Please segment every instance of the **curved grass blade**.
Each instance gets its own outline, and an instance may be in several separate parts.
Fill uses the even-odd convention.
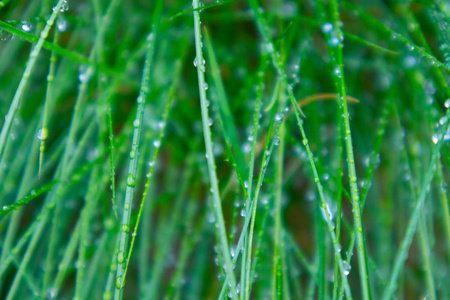
[[[222,204],[220,198],[218,182],[216,172],[216,167],[214,159],[214,154],[212,144],[211,131],[209,125],[208,107],[206,101],[206,91],[208,87],[204,75],[205,67],[203,63],[203,56],[201,36],[200,15],[198,11],[194,11],[194,24],[195,40],[197,67],[198,82],[200,98],[203,129],[206,151],[207,157],[208,171],[210,180],[214,206],[215,210],[219,233],[221,248],[226,267],[226,276],[230,283],[231,294],[233,299],[237,300],[238,298],[236,290],[236,281],[231,260],[222,208]],[[193,0],[193,7],[194,9],[199,7],[199,0]]]

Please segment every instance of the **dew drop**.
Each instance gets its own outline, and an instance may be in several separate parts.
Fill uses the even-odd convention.
[[[68,24],[67,20],[62,19],[58,19],[57,24],[57,28],[59,32],[65,32],[68,28]]]
[[[26,22],[23,22],[22,26],[22,30],[26,32],[30,32],[32,28],[32,27],[31,23],[28,21],[24,21]]]
[[[264,44],[264,49],[268,54],[269,52],[269,54],[274,52],[274,47],[272,43],[270,42],[268,42]]]
[[[117,277],[116,282],[116,289],[119,289],[119,291],[122,287],[122,276],[118,276],[120,277]]]
[[[321,31],[326,34],[331,32],[333,29],[333,25],[329,22],[325,23],[321,26]]]
[[[60,9],[60,12],[64,12],[69,10],[69,5],[67,0],[65,0],[62,5]]]
[[[135,185],[135,179],[131,173],[129,175],[128,173],[127,182],[127,186],[132,187],[136,186]]]
[[[444,104],[446,108],[449,108],[450,106],[450,98],[446,100]]]
[[[46,140],[48,136],[48,129],[45,127],[39,129],[37,134],[37,138],[42,141]]]
[[[340,43],[340,41],[338,37],[331,37],[328,41],[329,46],[332,47],[337,47]]]
[[[208,222],[212,224],[213,223],[215,222],[215,217],[213,213],[209,212],[207,215]]]
[[[432,137],[432,140],[434,144],[437,144],[439,142],[439,138],[438,134],[434,134]]]
[[[133,126],[135,127],[139,127],[140,125],[140,120],[139,119],[135,119],[133,122]]]
[[[163,129],[165,126],[165,122],[163,121],[159,121],[157,124],[157,125],[159,129]]]
[[[193,62],[194,67],[197,67],[197,58],[196,56]]]
[[[203,87],[205,91],[208,90],[209,86],[208,85],[205,81],[203,84]]]
[[[249,184],[248,185],[248,181],[244,181],[244,187],[247,188],[248,188]]]
[[[403,60],[403,65],[406,69],[410,69],[414,67],[415,66],[417,61],[415,57],[411,55],[407,55]]]
[[[278,122],[282,120],[283,116],[281,113],[277,113],[274,118],[276,122]]]
[[[230,254],[233,259],[236,253],[236,246],[234,245],[232,246],[231,246],[230,250]]]
[[[242,144],[242,149],[243,153],[247,154],[250,153],[251,149],[251,144],[248,142],[246,142]]]
[[[130,159],[134,159],[135,158],[135,154],[136,154],[135,150],[131,150],[129,156]]]
[[[129,232],[129,226],[125,224],[124,223],[121,227],[121,231],[127,233]]]
[[[240,216],[242,217],[246,217],[246,210],[244,207],[240,212]]]
[[[159,148],[161,145],[161,141],[157,139],[153,141],[153,145],[155,148]]]
[[[117,258],[117,262],[120,264],[122,264],[124,261],[124,255],[123,251],[120,251],[118,254]]]
[[[109,300],[113,297],[112,296],[111,292],[104,292],[103,295],[103,300]]]
[[[351,267],[348,262],[344,260],[343,263],[343,271],[344,275],[348,276],[350,272],[351,268]]]
[[[341,76],[341,69],[338,67],[337,67],[333,69],[333,75],[337,77],[337,78],[341,78],[342,74]]]
[[[280,143],[280,138],[278,137],[276,137],[274,141],[275,146],[278,146]]]
[[[213,125],[213,121],[212,118],[208,118],[208,126],[212,126]]]
[[[85,72],[81,72],[78,77],[79,81],[82,83],[86,83],[88,81],[88,77],[86,73]]]

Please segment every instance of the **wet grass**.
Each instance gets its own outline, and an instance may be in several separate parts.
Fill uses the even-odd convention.
[[[188,2],[46,1],[0,1],[0,112],[2,116],[0,136],[0,299],[378,299],[449,299],[450,217],[447,184],[449,179],[450,63],[449,5],[444,2],[361,1],[356,5],[346,1],[266,2],[256,1]]]

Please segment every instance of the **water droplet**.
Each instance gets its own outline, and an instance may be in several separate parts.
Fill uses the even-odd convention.
[[[135,150],[131,150],[129,156],[130,159],[134,159],[135,158],[135,154],[136,154]]]
[[[9,206],[6,206],[6,205],[2,207],[3,211],[7,211],[9,208]]]
[[[67,0],[65,0],[62,5],[60,9],[60,12],[64,12],[69,10],[69,5]]]
[[[450,98],[446,100],[444,104],[446,108],[449,108],[450,106]]]
[[[197,67],[197,58],[196,56],[193,62],[194,67]]]
[[[82,83],[86,83],[88,81],[88,77],[86,73],[85,72],[81,72],[78,77],[79,81]]]
[[[112,296],[111,292],[104,292],[103,295],[103,300],[109,300],[113,297]]]
[[[341,69],[338,67],[337,67],[333,69],[333,75],[337,77],[337,78],[341,78]]]
[[[133,126],[135,127],[139,127],[140,125],[140,120],[139,119],[135,119],[133,122]]]
[[[68,29],[68,25],[69,25],[67,20],[63,19],[58,19],[57,23],[57,27],[58,31],[63,32],[64,32]]]
[[[121,289],[122,287],[122,276],[118,276],[120,277],[117,277],[116,282],[116,289]]]
[[[213,213],[209,212],[207,215],[208,222],[212,224],[213,223],[215,222],[215,217]]]
[[[127,182],[127,186],[132,187],[136,186],[135,185],[135,179],[131,173],[129,175],[128,173]]]
[[[331,37],[328,41],[329,46],[331,47],[335,47],[339,46],[340,42],[340,41],[338,37]]]
[[[22,30],[26,32],[30,32],[32,28],[32,26],[30,22],[28,21],[24,21],[22,25]]]
[[[42,141],[46,140],[48,136],[48,131],[46,127],[44,127],[39,129],[37,134],[37,138]]]
[[[432,140],[434,144],[437,144],[439,142],[439,138],[438,134],[434,134],[432,137]]]
[[[161,145],[161,141],[157,139],[153,141],[153,145],[155,148],[159,148]]]
[[[450,141],[450,126],[444,136],[444,140],[442,141],[446,142]]]
[[[281,113],[277,113],[274,118],[276,122],[278,122],[282,120],[283,116]]]
[[[205,101],[206,107],[209,107],[210,105],[210,101],[206,99]]]
[[[161,120],[161,121],[158,122],[157,125],[159,129],[163,129],[165,126],[165,122]]]
[[[9,40],[13,38],[14,36],[14,35],[10,33],[5,30],[1,30],[0,28],[0,40],[3,41]]]
[[[351,268],[350,264],[348,262],[344,260],[343,263],[343,270],[342,270],[345,276],[346,274],[346,276],[349,275]]]
[[[247,188],[248,188],[249,184],[248,185],[248,181],[244,181],[244,187]]]
[[[246,210],[244,207],[240,212],[240,216],[243,217],[247,216],[246,215]]]
[[[212,126],[213,125],[213,121],[212,118],[208,118],[208,126]]]
[[[120,251],[118,254],[117,258],[117,262],[120,264],[122,264],[124,261],[124,255],[123,251]]]
[[[250,153],[251,149],[251,144],[248,142],[246,142],[242,144],[242,150],[244,154],[246,154]]]
[[[333,25],[329,22],[325,23],[321,26],[321,31],[326,34],[331,32],[333,29]]]
[[[278,146],[280,143],[280,138],[278,137],[276,137],[274,141],[275,146]]]
[[[232,258],[234,258],[234,257],[236,253],[236,246],[234,245],[232,245],[230,249],[230,253]]]
[[[208,90],[209,86],[208,85],[205,81],[203,84],[203,87],[205,91]]]
[[[274,47],[272,43],[270,42],[268,42],[264,44],[264,50],[269,54],[270,54],[274,52]]]
[[[121,227],[121,231],[127,233],[129,232],[129,226],[125,224],[124,223]]]
[[[410,69],[415,66],[417,61],[415,57],[411,55],[407,55],[403,60],[403,65],[406,69]]]

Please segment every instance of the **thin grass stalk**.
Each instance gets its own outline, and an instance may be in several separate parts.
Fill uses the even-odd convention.
[[[359,195],[359,190],[357,184],[357,178],[351,132],[345,81],[343,65],[343,38],[339,23],[340,19],[338,5],[336,0],[331,0],[330,6],[334,29],[338,39],[338,47],[329,44],[329,50],[332,61],[334,80],[340,96],[340,105],[343,116],[342,120],[345,130],[345,144],[346,148],[349,178],[354,221],[354,225],[356,229],[356,242],[358,254],[360,281],[363,299],[370,300],[371,296],[368,267],[367,262],[367,254],[362,217],[361,205]]]
[[[383,295],[383,299],[387,300],[391,298],[396,289],[397,281],[401,270],[408,256],[408,251],[417,227],[422,208],[429,190],[429,187],[436,169],[436,163],[443,145],[443,138],[449,125],[450,115],[450,109],[447,109],[446,116],[445,114],[446,120],[439,132],[437,142],[433,147],[431,159],[420,188],[420,192],[417,200],[415,204],[407,226],[404,238],[397,253],[391,275],[387,286]]]
[[[134,129],[133,130],[132,144],[129,157],[129,164],[126,185],[127,183],[124,205],[124,210],[120,228],[120,239],[119,250],[117,258],[117,269],[116,278],[115,299],[122,299],[123,295],[123,288],[125,283],[123,279],[126,267],[127,248],[129,231],[134,188],[136,183],[136,176],[139,151],[140,135],[141,135],[144,106],[150,87],[150,73],[155,45],[153,32],[147,36],[147,47],[146,56],[139,95],[137,99],[137,107],[135,120],[133,122]]]
[[[53,88],[54,90],[53,83],[54,79],[57,60],[57,56],[55,52],[52,52],[50,60],[50,64],[49,71],[47,78],[47,87],[45,100],[44,107],[44,111],[43,116],[42,125],[38,132],[38,137],[40,141],[39,154],[39,164],[38,173],[39,179],[41,174],[42,166],[44,160],[45,142],[48,136],[48,128],[47,128],[49,112],[49,107],[53,99]],[[53,43],[58,44],[60,34],[58,30],[55,30],[54,34]]]
[[[230,284],[231,294],[234,300],[238,299],[236,288],[236,281],[230,256],[225,223],[223,216],[221,200],[220,199],[218,182],[216,172],[216,167],[214,159],[214,154],[212,145],[211,132],[208,122],[208,107],[206,101],[206,93],[207,85],[204,76],[205,67],[203,63],[203,53],[201,43],[202,43],[201,38],[200,15],[198,11],[194,11],[195,44],[196,50],[197,70],[199,91],[200,97],[202,120],[204,137],[207,157],[208,169],[214,206],[219,233],[221,248],[226,268],[226,276]],[[193,9],[199,7],[199,0],[193,0]]]

